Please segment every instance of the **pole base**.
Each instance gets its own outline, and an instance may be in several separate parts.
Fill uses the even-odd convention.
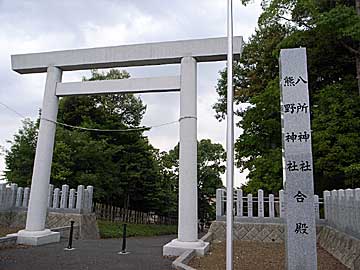
[[[199,256],[203,256],[206,254],[210,247],[208,242],[205,242],[201,240],[199,240],[192,242],[186,242],[180,241],[177,239],[175,239],[163,246],[163,256],[180,256],[184,251],[189,250],[195,250],[196,254]]]
[[[65,251],[70,251],[75,250],[75,248],[64,248]]]
[[[37,246],[51,243],[55,243],[60,241],[60,233],[58,232],[53,232],[49,229],[45,229],[41,231],[33,231],[21,230],[16,234],[12,234],[13,236],[17,236],[17,244],[22,244],[26,245]]]
[[[127,251],[121,251],[116,254],[122,255],[126,255],[131,253]]]

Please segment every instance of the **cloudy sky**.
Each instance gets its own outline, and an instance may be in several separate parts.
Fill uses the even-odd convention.
[[[226,36],[226,0],[116,0],[0,0],[0,101],[24,116],[35,120],[41,106],[45,80],[45,74],[20,75],[11,70],[10,55],[15,54],[81,48],[188,39]],[[208,138],[225,146],[225,121],[220,123],[215,119],[212,105],[216,102],[217,96],[215,89],[219,71],[225,67],[225,62],[198,64],[198,139]],[[162,94],[142,94],[141,98],[148,107],[142,124],[150,126],[173,121],[179,119],[179,93],[164,93]],[[243,35],[245,42],[254,31],[260,11],[259,0],[245,7],[240,5],[240,1],[234,1],[234,35]],[[22,125],[20,116],[0,104],[0,145],[9,148],[8,142]],[[156,128],[146,133],[155,147],[166,151],[174,147],[179,140],[178,123],[173,125]],[[179,75],[179,65],[164,66],[140,68],[127,68],[132,77],[144,77],[168,75]],[[64,72],[63,81],[80,81],[83,76],[89,76],[89,70],[79,72]],[[245,176],[235,170],[235,186],[245,181]],[[0,155],[0,175],[5,168],[4,157]],[[242,131],[235,128],[236,136]]]

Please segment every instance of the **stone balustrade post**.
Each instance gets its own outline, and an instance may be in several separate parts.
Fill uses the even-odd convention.
[[[6,192],[6,184],[0,184],[0,209],[1,209],[5,208],[5,204]]]
[[[356,224],[354,224],[355,220],[354,218],[355,214],[355,190],[351,189],[346,189],[345,192],[345,221],[344,221],[346,225],[345,228],[345,230],[350,230],[351,233],[355,231]]]
[[[344,232],[345,228],[345,224],[344,221],[345,215],[344,210],[345,212],[345,191],[343,189],[339,189],[338,191],[338,195],[339,211],[339,216],[338,223],[342,231],[343,230]]]
[[[65,184],[66,185],[62,185],[61,193],[60,208],[63,209],[67,208],[68,204],[68,198],[69,186]]]
[[[360,188],[356,188],[354,193],[355,201],[355,220],[356,228],[355,230],[358,236],[360,237],[360,230],[359,226],[360,222],[360,210],[359,212],[360,206]]]
[[[71,209],[75,208],[75,194],[76,190],[74,189],[70,189],[69,196],[69,204],[68,208]]]
[[[339,215],[339,211],[340,207],[338,201],[338,191],[336,190],[332,190],[331,193],[331,205],[331,217],[332,217],[330,221],[329,225],[336,226],[337,221],[338,223]]]
[[[319,199],[318,195],[314,195],[313,197],[314,203],[315,214],[315,218],[316,220],[320,219],[319,203]]]
[[[330,199],[331,194],[330,191],[325,190],[323,193],[324,205],[324,219],[327,220],[329,219],[330,215],[329,207]]]
[[[89,199],[89,193],[87,189],[84,189],[84,196],[83,205],[83,209],[87,211],[90,209],[88,209]]]
[[[274,208],[274,196],[273,194],[269,194],[269,216],[270,218],[274,218],[275,216],[274,211],[275,213]]]
[[[83,185],[79,185],[77,189],[76,204],[76,209],[81,210],[83,209],[84,201],[84,187]]]
[[[48,197],[48,207],[51,208],[52,206],[53,199],[54,187],[52,184],[49,184]]]
[[[26,207],[27,209],[29,201],[30,189],[31,188],[27,187],[24,189],[24,193],[22,207]]]
[[[237,202],[236,200],[237,208],[237,217],[243,217],[243,191],[240,189],[238,189],[237,192]]]
[[[279,193],[279,202],[280,218],[285,218],[286,212],[286,206],[284,190],[280,190]]]
[[[220,217],[224,214],[223,209],[223,189],[217,189],[216,192],[216,217]]]
[[[21,207],[23,198],[23,187],[19,187],[17,190],[17,194],[16,199],[15,207]]]
[[[14,207],[16,203],[17,192],[18,186],[17,184],[13,183],[11,185],[11,192],[10,207]]]
[[[89,185],[88,185],[86,189],[87,189],[88,193],[88,205],[87,207],[91,213],[92,210],[93,202],[93,195],[94,191],[92,190],[94,190],[93,186]]]
[[[59,188],[55,188],[54,190],[53,203],[53,207],[51,207],[56,209],[59,208],[60,191],[60,189]]]
[[[264,198],[263,191],[264,190],[260,189],[258,191],[258,217],[259,217],[263,218],[264,216]]]
[[[247,203],[248,217],[253,217],[253,197],[251,193],[247,195]]]

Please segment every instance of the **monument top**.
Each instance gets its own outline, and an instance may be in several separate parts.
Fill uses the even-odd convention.
[[[128,45],[82,49],[37,53],[13,55],[11,57],[12,69],[21,74],[37,73],[46,72],[48,66],[54,66],[59,68],[64,71],[69,71],[99,68],[109,68],[168,64],[178,64],[184,56],[192,56],[199,62],[222,61],[227,59],[227,38],[214,38],[187,40]],[[233,50],[235,59],[239,59],[242,51],[243,44],[243,40],[241,36],[236,36],[234,40]]]

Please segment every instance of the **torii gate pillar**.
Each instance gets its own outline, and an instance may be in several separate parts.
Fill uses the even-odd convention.
[[[163,247],[163,255],[168,256],[178,256],[188,249],[195,249],[199,255],[204,255],[208,249],[209,244],[198,239],[198,219],[197,172],[197,61],[192,57],[184,57],[181,61],[181,74],[180,109],[180,130],[179,187],[179,205],[178,228],[178,238],[173,240]]]
[[[60,233],[51,231],[49,229],[45,229],[45,224],[47,212],[48,198],[48,193],[50,177],[56,127],[55,123],[43,120],[45,119],[56,121],[57,117],[59,99],[56,95],[56,84],[61,81],[62,75],[62,70],[56,67],[50,66],[47,69],[47,75],[40,122],[39,132],[36,150],[32,180],[30,196],[27,217],[25,230],[18,231],[17,243],[31,245],[40,245],[60,241]]]

